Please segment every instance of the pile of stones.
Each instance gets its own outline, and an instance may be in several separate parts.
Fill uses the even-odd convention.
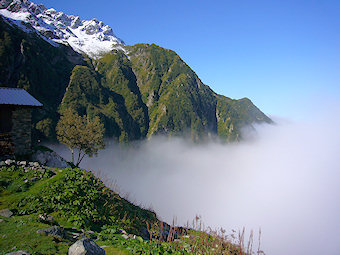
[[[12,159],[8,159],[4,161],[0,161],[0,167],[7,166],[11,166],[15,165],[16,166],[23,167],[25,170],[25,172],[32,170],[41,171],[41,172],[45,172],[46,170],[45,166],[40,165],[39,162],[21,161],[17,161]]]

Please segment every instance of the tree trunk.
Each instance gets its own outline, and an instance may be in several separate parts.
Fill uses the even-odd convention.
[[[72,163],[74,164],[75,163],[74,160],[74,149],[71,149],[72,155]]]

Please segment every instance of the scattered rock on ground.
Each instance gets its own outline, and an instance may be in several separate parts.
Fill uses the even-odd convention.
[[[19,251],[12,252],[10,253],[5,254],[7,255],[30,255],[30,253],[26,251],[21,250]]]
[[[83,232],[79,230],[76,228],[72,227],[71,229],[64,229],[65,237],[65,238],[74,242],[75,241],[79,239],[79,238],[83,238],[85,237]]]
[[[17,161],[17,165],[22,166],[26,166],[27,165],[27,161]]]
[[[123,234],[128,235],[128,233],[123,229],[117,229],[116,233],[119,234]]]
[[[0,216],[5,217],[11,217],[13,215],[13,211],[12,213],[9,209],[2,209],[4,210],[0,210]]]
[[[40,220],[41,221],[48,224],[54,225],[58,225],[56,221],[54,220],[53,216],[49,215],[45,213],[41,214],[39,214],[38,217]]]
[[[45,151],[38,151],[32,155],[32,159],[38,162],[43,165],[50,167],[61,168],[68,168],[69,166],[67,162],[55,152]]]
[[[82,234],[75,232],[67,232],[72,235],[73,238],[77,238]]]
[[[125,239],[129,239],[129,236],[125,234],[120,235]]]
[[[70,247],[68,251],[68,255],[104,255],[106,254],[104,249],[103,249],[99,246],[92,240],[87,238],[85,238],[80,240],[79,240],[72,245]]]
[[[60,227],[58,226],[52,226],[52,227],[44,229],[40,229],[36,231],[38,232],[36,233],[48,235],[59,238],[63,238],[64,237],[64,233]]]
[[[15,163],[15,160],[7,159],[5,162],[5,164],[9,166]]]

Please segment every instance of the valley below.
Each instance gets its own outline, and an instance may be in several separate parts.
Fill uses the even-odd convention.
[[[247,239],[253,229],[254,248],[258,245],[259,229],[261,229],[261,249],[267,254],[336,254],[340,248],[337,239],[339,235],[338,201],[339,197],[338,185],[340,164],[336,157],[340,151],[340,137],[337,131],[340,123],[336,120],[330,122],[326,125],[318,125],[334,113],[324,110],[319,118],[298,122],[274,119],[278,124],[257,126],[257,132],[248,133],[247,140],[233,144],[210,142],[198,144],[182,139],[159,137],[127,147],[111,144],[95,158],[86,158],[82,164],[84,168],[92,171],[128,199],[147,208],[153,209],[162,220],[183,225],[190,223],[198,215],[205,226],[214,229],[224,228],[229,235],[233,234],[232,230],[241,231],[245,226]],[[52,148],[65,157],[69,157],[69,152],[58,145]]]

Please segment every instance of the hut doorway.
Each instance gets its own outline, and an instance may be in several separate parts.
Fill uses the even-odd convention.
[[[12,129],[12,109],[9,108],[11,107],[6,107],[0,106],[0,134],[10,133],[10,132]]]

